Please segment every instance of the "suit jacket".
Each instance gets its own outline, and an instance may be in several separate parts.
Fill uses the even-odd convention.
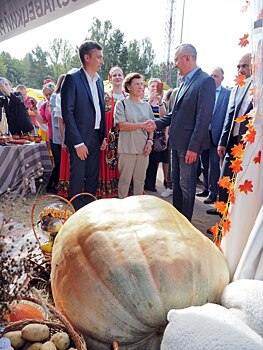
[[[157,120],[155,120],[158,130],[170,125],[169,142],[170,147],[174,150],[190,150],[199,153],[207,147],[207,143],[209,139],[208,128],[212,115],[215,99],[215,93],[216,89],[214,79],[204,72],[199,68],[195,73],[187,86],[183,91],[178,93],[175,102],[172,112],[166,116]]]
[[[62,116],[65,123],[65,142],[67,146],[72,148],[76,144],[84,143],[89,149],[90,145],[90,141],[95,128],[95,120],[96,114],[92,96],[89,84],[83,68],[78,69],[80,70],[67,74],[63,82],[61,90],[61,100]],[[105,114],[104,91],[103,82],[101,78],[99,78],[96,83],[97,85],[101,115],[101,119],[99,133],[101,143],[106,136],[105,123]]]
[[[219,145],[222,146],[227,147],[227,146],[232,135],[236,117],[237,118],[244,99],[250,87],[251,83],[251,79],[249,79],[244,87],[240,87],[238,86],[232,89],[227,112],[221,136],[219,141]],[[239,133],[239,138],[244,132],[244,126],[247,122],[246,120],[244,124],[241,123]],[[245,114],[249,112],[253,107],[251,102],[247,104]]]
[[[231,91],[231,90],[221,87],[221,89],[218,97],[216,103],[215,107],[213,111],[211,123],[209,129],[211,133],[212,144],[217,146],[222,132],[227,111],[229,99]]]

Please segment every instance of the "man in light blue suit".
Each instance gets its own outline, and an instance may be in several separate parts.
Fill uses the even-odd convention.
[[[103,64],[103,58],[102,47],[97,43],[93,41],[85,41],[79,48],[79,54],[82,66],[79,70],[72,71],[67,74],[63,83],[61,91],[61,100],[62,114],[65,125],[65,143],[68,147],[70,155],[70,197],[83,192],[87,192],[95,195],[97,190],[100,162],[100,149],[106,149],[106,143],[104,89],[102,80],[97,73]],[[89,202],[85,196],[74,199],[73,204],[77,210]]]
[[[217,199],[218,191],[218,182],[220,175],[220,159],[217,150],[218,143],[220,138],[224,123],[228,105],[231,90],[223,88],[221,84],[224,78],[224,70],[220,67],[216,67],[212,70],[211,77],[215,79],[216,87],[216,98],[212,116],[211,122],[209,126],[209,133],[210,145],[209,149],[204,150],[201,155],[201,159],[203,167],[204,185],[205,187],[203,191],[197,193],[196,195],[200,197],[207,197],[204,201],[205,204],[210,204],[214,203]]]
[[[197,52],[194,46],[190,44],[182,44],[176,48],[175,55],[175,66],[182,77],[182,83],[178,91],[172,112],[165,116],[148,122],[149,127],[160,130],[170,125],[169,142],[172,152],[172,168],[173,190],[173,205],[178,210],[191,222],[195,200],[197,176],[197,171],[199,156],[205,147],[208,139],[208,128],[211,121],[215,98],[215,92],[216,88],[214,79],[204,72],[196,64]]]

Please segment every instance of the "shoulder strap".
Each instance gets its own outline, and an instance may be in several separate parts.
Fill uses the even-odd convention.
[[[122,105],[123,103],[124,111],[125,109],[125,103],[124,102],[125,98],[123,98],[122,100],[121,98]]]

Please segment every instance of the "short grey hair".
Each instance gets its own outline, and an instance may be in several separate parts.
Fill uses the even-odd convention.
[[[187,44],[182,44],[176,47],[176,52],[178,51],[183,54],[188,55],[190,55],[193,59],[195,62],[197,59],[197,52],[194,46],[191,44],[185,43]]]
[[[221,67],[217,66],[213,68],[212,71],[217,70],[219,70],[224,77],[224,71]]]

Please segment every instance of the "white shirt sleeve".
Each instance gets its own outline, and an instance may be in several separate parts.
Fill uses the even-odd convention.
[[[56,94],[56,98],[54,112],[54,117],[60,118],[63,119],[62,115],[61,106],[61,97],[60,93],[58,94]]]

